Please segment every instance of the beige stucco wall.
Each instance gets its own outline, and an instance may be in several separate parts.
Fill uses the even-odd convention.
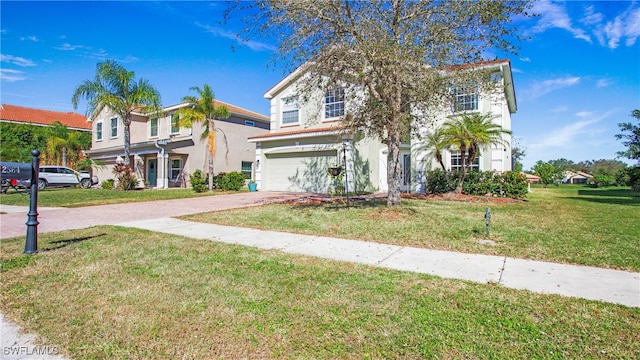
[[[190,127],[181,127],[178,132],[171,133],[171,110],[158,119],[158,136],[150,136],[150,118],[134,115],[131,125],[131,165],[136,171],[136,177],[146,181],[149,174],[150,161],[157,161],[158,180],[155,187],[174,186],[182,185],[167,180],[170,175],[170,167],[172,159],[180,159],[182,163],[182,173],[185,180],[183,184],[189,185],[188,176],[198,169],[207,173],[207,139],[201,139],[203,128],[199,122]],[[255,143],[248,142],[248,137],[264,134],[269,130],[259,127],[245,125],[245,118],[233,114],[228,120],[216,120],[216,146],[217,150],[214,160],[214,173],[222,172],[241,171],[243,161],[250,162],[255,161]],[[118,120],[118,136],[110,137],[110,120],[113,116],[107,111],[103,111],[93,122],[94,133],[90,155],[105,165],[94,167],[93,171],[101,181],[114,178],[113,169],[117,157],[124,155],[124,138],[122,121]],[[103,138],[97,141],[95,133],[96,123],[103,123]],[[252,122],[257,123],[257,119],[251,119]]]

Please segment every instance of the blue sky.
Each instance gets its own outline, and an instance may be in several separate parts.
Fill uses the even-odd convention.
[[[262,95],[289,72],[281,63],[271,63],[274,45],[262,40],[239,42],[234,35],[240,23],[220,25],[224,2],[201,2],[128,1],[110,2],[4,1],[0,3],[1,20],[0,71],[0,98],[2,103],[60,111],[72,111],[71,98],[74,88],[84,80],[94,78],[96,63],[108,59],[114,59],[158,88],[165,106],[177,104],[184,95],[193,95],[188,88],[209,83],[214,90],[217,99],[268,115],[270,103]],[[536,161],[564,158],[575,161],[605,159],[613,159],[623,147],[614,136],[620,131],[616,123],[633,121],[629,114],[640,106],[640,3],[635,1],[543,1],[536,2],[534,10],[542,16],[533,20],[519,21],[518,27],[530,40],[518,44],[521,48],[519,55],[511,57],[518,108],[512,119],[513,131],[518,143],[526,149],[525,169],[531,168]],[[85,107],[82,103],[77,112],[84,113]]]

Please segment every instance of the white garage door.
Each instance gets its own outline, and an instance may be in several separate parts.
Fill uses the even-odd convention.
[[[267,162],[265,168],[266,172],[264,180],[264,186],[265,190],[278,191],[293,191],[304,192],[327,193],[329,189],[330,181],[330,177],[327,172],[327,168],[331,166],[335,166],[337,161],[336,150],[325,151],[296,153],[276,154],[266,154]]]

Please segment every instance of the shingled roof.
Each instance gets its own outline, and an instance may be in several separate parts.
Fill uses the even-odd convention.
[[[6,104],[2,104],[0,108],[0,121],[9,122],[31,124],[46,126],[50,125],[54,122],[57,121],[66,126],[69,129],[91,131],[91,124],[87,121],[87,117],[77,113],[71,112],[60,112],[24,107]]]

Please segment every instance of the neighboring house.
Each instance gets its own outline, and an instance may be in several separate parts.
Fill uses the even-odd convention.
[[[346,166],[346,185],[349,191],[387,191],[387,146],[378,139],[364,137],[360,132],[352,135],[342,128],[341,121],[349,111],[348,97],[344,94],[350,88],[339,88],[326,93],[306,94],[311,99],[319,99],[315,102],[302,102],[296,84],[305,73],[299,68],[266,92],[264,97],[271,102],[271,129],[269,133],[250,137],[249,141],[256,143],[256,170],[255,177],[259,189],[273,191],[302,191],[326,193],[331,185],[332,180],[327,171],[328,166]],[[461,105],[469,112],[491,113],[497,117],[493,120],[507,130],[511,130],[511,114],[516,113],[516,102],[510,63],[507,59],[477,64],[495,70],[493,78],[502,83],[504,89],[497,97],[475,92],[455,94]],[[424,171],[439,167],[430,154],[419,150],[421,143],[415,138],[401,145],[400,163],[403,170],[401,181],[401,191],[421,191]],[[481,170],[494,170],[500,172],[511,170],[511,135],[504,135],[504,144],[491,149],[483,149],[474,166]],[[461,167],[460,154],[447,151],[444,155],[448,170]],[[450,113],[439,116],[436,126],[440,126]],[[425,128],[421,132],[430,131]]]
[[[138,180],[143,180],[146,186],[153,188],[184,187],[190,186],[189,175],[198,169],[207,174],[207,139],[201,139],[203,128],[201,123],[194,124],[191,128],[179,127],[176,110],[192,105],[188,102],[163,108],[164,114],[158,118],[139,113],[133,114],[130,130],[131,157],[130,163]],[[215,106],[226,106],[231,114],[230,118],[222,120],[215,120],[215,125],[218,130],[216,137],[216,146],[217,150],[214,161],[214,173],[237,171],[243,172],[248,179],[253,176],[253,162],[255,158],[255,144],[248,142],[247,138],[269,132],[269,119],[265,116],[215,99]],[[94,173],[101,179],[114,178],[113,167],[124,155],[124,132],[122,120],[105,108],[95,119],[91,119],[93,130],[92,147],[88,154],[91,158],[102,161],[105,166],[94,168]],[[228,145],[228,159],[224,158]],[[222,140],[226,134],[227,146]]]
[[[539,184],[540,182],[540,177],[536,175],[522,172],[524,173],[520,173],[525,175],[528,182],[528,183],[533,184]]]
[[[24,107],[6,104],[2,104],[0,108],[0,122],[5,122],[21,124],[30,124],[40,126],[51,126],[56,120],[71,130],[74,130],[90,132],[92,127],[86,116],[72,112],[60,112]]]
[[[563,175],[562,183],[575,184],[585,184],[589,182],[593,177],[593,176],[587,173],[580,171],[575,171],[569,170],[564,172],[564,177]]]

